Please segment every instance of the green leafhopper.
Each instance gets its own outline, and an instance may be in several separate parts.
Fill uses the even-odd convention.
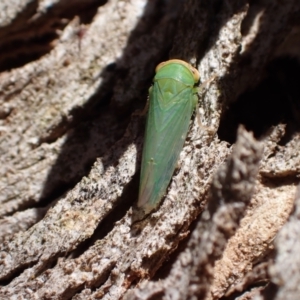
[[[191,117],[198,101],[196,84],[200,78],[199,71],[183,60],[173,59],[168,61],[160,63],[156,68],[153,86],[149,89],[149,109],[147,119],[145,137],[143,149],[141,171],[139,197],[137,206],[147,214],[157,207],[166,190],[174,171],[187,134]]]

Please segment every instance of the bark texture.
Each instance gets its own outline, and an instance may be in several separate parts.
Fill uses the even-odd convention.
[[[300,132],[300,92],[298,83],[300,79],[300,0],[281,1],[261,0],[256,1],[238,0],[221,1],[195,0],[140,0],[76,1],[54,0],[5,0],[0,5],[0,299],[237,299],[298,299],[300,282],[299,241],[299,218]],[[187,60],[199,69],[202,82],[214,78],[200,94],[199,103],[203,128],[193,119],[176,171],[160,207],[147,216],[141,215],[136,206],[145,117],[142,113],[156,65],[170,58]]]

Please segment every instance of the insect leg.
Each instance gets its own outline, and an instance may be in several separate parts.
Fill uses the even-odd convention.
[[[211,77],[202,83],[201,83],[199,87],[197,87],[198,93],[201,93],[203,89],[213,81],[217,76],[217,74],[213,74]]]
[[[149,91],[145,107],[144,108],[141,113],[142,116],[146,114],[148,112],[149,106],[149,96],[152,92],[152,88],[153,90],[152,85],[149,89]]]

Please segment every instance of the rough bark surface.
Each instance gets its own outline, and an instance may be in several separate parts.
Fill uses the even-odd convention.
[[[252,1],[240,0],[221,1],[195,0],[181,1],[111,0],[105,1],[21,0],[17,1],[1,1],[0,8],[0,299],[259,299],[298,299],[300,282],[299,261],[299,209],[300,141],[299,125],[300,35],[300,1],[294,0],[288,2],[265,0]],[[136,206],[145,117],[142,113],[156,64],[169,58],[178,58],[188,61],[199,69],[202,81],[214,78],[198,96],[203,128],[193,119],[178,165],[162,203],[157,210],[141,218]]]

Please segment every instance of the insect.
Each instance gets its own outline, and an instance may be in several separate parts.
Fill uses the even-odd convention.
[[[191,117],[198,101],[197,92],[198,88],[194,86],[200,80],[200,75],[197,69],[182,60],[173,59],[161,63],[156,67],[153,87],[149,89],[149,107],[146,125],[145,139],[143,149],[141,171],[139,197],[137,206],[143,210],[146,214],[150,212],[158,206],[166,190],[174,171],[187,134]]]

